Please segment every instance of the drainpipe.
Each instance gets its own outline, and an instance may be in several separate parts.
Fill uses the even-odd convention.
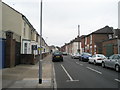
[[[120,54],[120,40],[118,38],[118,54]]]

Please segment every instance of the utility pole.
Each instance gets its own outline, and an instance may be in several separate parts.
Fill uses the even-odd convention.
[[[80,55],[80,41],[79,43],[80,35],[80,25],[78,25],[78,52]]]
[[[42,82],[42,0],[41,0],[41,4],[39,5],[41,5],[40,18],[40,54],[39,67],[39,84],[43,83]]]

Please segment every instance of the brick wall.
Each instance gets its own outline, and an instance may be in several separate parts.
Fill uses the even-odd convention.
[[[107,50],[106,52],[107,48],[106,46],[110,44],[113,45],[113,54],[117,54],[118,52],[117,39],[110,39],[112,40],[105,41],[103,42],[102,47],[103,47],[102,51],[105,56],[107,55]]]

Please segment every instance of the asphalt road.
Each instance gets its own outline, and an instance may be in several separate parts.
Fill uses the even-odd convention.
[[[59,88],[109,88],[114,89],[119,88],[120,84],[120,75],[119,75],[120,73],[117,72],[112,69],[106,68],[102,68],[100,65],[88,64],[88,62],[84,62],[80,61],[77,59],[71,59],[71,57],[69,56],[64,56],[64,61],[62,62],[54,62],[55,75],[56,83],[56,87]]]

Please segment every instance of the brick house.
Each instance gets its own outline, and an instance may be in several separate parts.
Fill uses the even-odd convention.
[[[119,36],[120,32],[120,29],[115,29],[114,32],[114,37],[110,39],[103,41],[102,46],[103,47],[102,50],[103,48],[102,52],[104,55],[109,57],[109,56],[113,54],[117,54],[120,53],[120,34]]]
[[[82,42],[81,49],[82,47],[82,52],[87,52],[92,54],[92,55],[96,53],[102,53],[102,41],[107,40],[113,37],[113,28],[109,27],[110,26],[106,26],[102,28],[91,33],[90,34],[83,37],[82,36],[81,44]]]

